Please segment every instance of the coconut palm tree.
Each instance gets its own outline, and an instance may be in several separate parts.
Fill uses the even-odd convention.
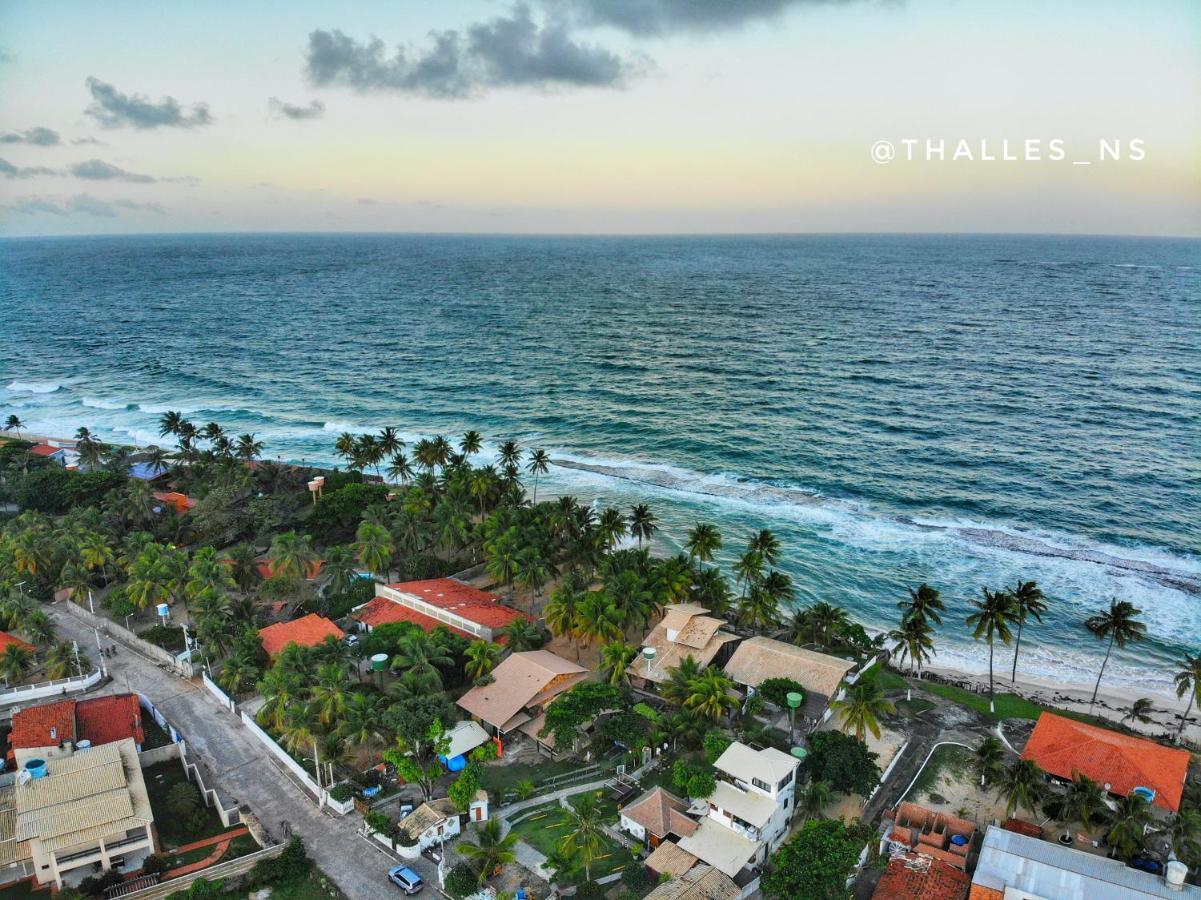
[[[475,455],[481,452],[482,444],[482,436],[478,431],[472,430],[468,430],[462,437],[459,442],[459,448],[464,457]]]
[[[248,544],[237,544],[222,552],[221,557],[224,562],[229,568],[238,590],[244,593],[249,593],[254,590],[260,576],[257,566],[255,548]]]
[[[1040,767],[1032,760],[1018,760],[1003,771],[997,779],[998,798],[1006,800],[1006,817],[1012,816],[1015,809],[1022,808],[1034,813],[1046,790],[1044,774]]]
[[[316,683],[311,687],[311,697],[318,720],[322,725],[327,726],[341,717],[345,710],[349,694],[349,688],[346,670],[343,666],[336,663],[322,665],[318,671]]]
[[[381,698],[356,691],[349,694],[338,729],[338,734],[349,743],[361,746],[376,741],[384,741],[384,736],[381,724],[381,713],[382,707]]]
[[[34,665],[34,653],[20,644],[10,644],[4,652],[0,654],[0,675],[10,684],[22,681]]]
[[[76,431],[76,451],[79,456],[80,462],[85,469],[92,469],[99,466],[103,457],[103,444],[95,439],[88,428],[82,427]]]
[[[490,818],[476,830],[476,844],[462,839],[456,846],[457,853],[473,861],[478,871],[478,885],[482,886],[493,875],[516,860],[515,846],[519,836],[514,830],[504,836],[500,818]],[[600,846],[599,836],[596,844]],[[593,852],[593,857],[599,852]]]
[[[781,546],[779,540],[770,529],[761,529],[748,541],[748,549],[758,553],[764,562],[769,565],[775,565],[778,561]]]
[[[699,604],[715,616],[720,617],[725,616],[731,608],[732,595],[728,581],[720,569],[716,567],[703,567],[698,570],[694,570],[688,596],[690,601]]]
[[[272,577],[284,577],[298,584],[306,579],[312,566],[317,562],[318,557],[308,536],[297,534],[294,530],[275,535],[269,550]]]
[[[821,780],[810,783],[797,799],[797,810],[803,821],[822,818],[825,807],[829,805],[832,798],[832,791],[828,782]]]
[[[1177,671],[1174,677],[1176,691],[1178,698],[1183,698],[1185,692],[1189,694],[1188,705],[1184,714],[1181,718],[1176,737],[1178,743],[1182,733],[1195,702],[1201,695],[1201,654],[1195,657],[1185,654],[1183,668]]]
[[[625,616],[604,592],[589,592],[580,603],[577,614],[577,627],[579,636],[591,646],[599,641],[607,642],[622,639]]]
[[[689,556],[689,560],[699,560],[703,562],[711,562],[715,554],[722,548],[722,540],[719,531],[713,524],[698,522],[688,533],[684,546]]]
[[[97,531],[88,531],[79,542],[80,559],[83,565],[88,571],[100,574],[107,586],[109,569],[116,562],[116,555],[113,547],[108,538],[104,533]]]
[[[715,668],[708,668],[690,682],[688,695],[685,699],[683,705],[697,714],[713,721],[719,721],[738,705],[738,701],[732,694],[734,685],[731,679]]]
[[[185,421],[181,412],[177,411],[167,411],[162,415],[159,425],[159,434],[164,437],[169,436],[178,436],[181,431],[181,427]]]
[[[440,666],[450,666],[454,664],[454,659],[444,646],[422,633],[407,635],[399,641],[396,652],[391,661],[391,668],[409,673],[427,688],[441,691],[443,684]]]
[[[506,440],[501,445],[499,449],[499,461],[502,467],[516,467],[520,461],[521,448],[517,442],[512,440]]]
[[[495,644],[490,641],[476,640],[469,645],[464,652],[465,661],[464,672],[471,680],[478,680],[489,674],[500,661],[501,649]]]
[[[610,551],[628,534],[628,525],[622,512],[618,508],[608,507],[603,510],[597,525],[597,531],[606,549]]]
[[[532,502],[536,505],[537,501],[537,494],[539,475],[547,473],[550,462],[550,458],[547,452],[542,449],[536,449],[530,451],[527,467],[527,471],[534,476],[534,485]]]
[[[59,642],[50,648],[46,655],[45,662],[45,669],[47,677],[53,680],[67,677],[77,666],[73,646],[66,642]],[[83,675],[82,671],[76,674]]]
[[[1176,857],[1191,868],[1195,868],[1201,859],[1201,811],[1183,807],[1179,812],[1161,823],[1155,833],[1167,838]]]
[[[841,728],[845,732],[853,732],[858,739],[863,741],[869,732],[878,739],[881,737],[880,718],[895,711],[895,705],[885,697],[883,691],[874,679],[861,680],[847,689],[843,697],[830,702],[830,708],[839,715]]]
[[[1107,810],[1104,792],[1101,785],[1078,771],[1074,771],[1072,779],[1063,792],[1050,795],[1044,806],[1045,813],[1063,826],[1065,835],[1071,836],[1071,825],[1078,823],[1087,831],[1103,818]]]
[[[506,639],[506,645],[513,653],[538,649],[543,645],[545,636],[541,628],[529,619],[520,616],[501,629],[501,633]]]
[[[1126,710],[1121,721],[1132,726],[1134,723],[1149,724],[1153,721],[1152,714],[1156,711],[1153,702],[1150,698],[1138,698]]]
[[[547,626],[555,636],[567,635],[575,648],[578,663],[580,657],[579,648],[580,629],[579,612],[585,598],[584,585],[580,576],[575,573],[569,573],[551,594],[551,599],[542,612]]]
[[[582,795],[567,809],[566,832],[560,840],[557,849],[563,857],[577,860],[584,865],[586,881],[591,881],[590,870],[591,864],[599,857],[604,846],[603,826],[598,801],[595,794],[589,792]]]
[[[816,634],[819,630],[822,635],[822,645],[830,646],[834,636],[844,628],[850,625],[850,617],[846,610],[841,607],[823,601],[815,604],[809,608],[808,613],[815,632],[815,644],[816,642]]]
[[[891,653],[897,655],[902,665],[908,658],[920,678],[922,664],[930,659],[933,648],[933,628],[924,617],[914,616],[907,618],[903,616],[898,627],[888,632],[888,639],[894,642]],[[911,688],[907,687],[907,699],[911,699]]]
[[[241,653],[236,653],[224,662],[217,677],[218,684],[232,695],[237,696],[248,690],[261,673],[260,669],[249,656]]]
[[[25,423],[16,414],[10,414],[5,421],[5,430],[11,431],[17,434],[19,440],[21,436],[21,430],[25,427]]]
[[[364,521],[358,527],[354,546],[356,557],[371,572],[386,579],[390,571],[396,555],[396,549],[391,535],[385,527]]]
[[[173,576],[163,548],[160,544],[151,543],[136,556],[129,570],[129,581],[126,587],[126,595],[136,607],[143,610],[171,600]]]
[[[378,438],[378,444],[384,457],[390,457],[402,450],[405,444],[394,427],[391,426],[383,428]]]
[[[640,551],[644,540],[649,541],[657,530],[656,518],[648,505],[644,504],[638,504],[631,507],[629,522],[630,533],[637,539]]]
[[[1111,857],[1129,858],[1142,849],[1145,843],[1147,829],[1154,821],[1151,804],[1140,794],[1131,793],[1119,799],[1116,808],[1110,816],[1110,827],[1105,839],[1112,849]]]
[[[739,624],[750,629],[759,631],[771,629],[779,623],[779,611],[777,599],[766,590],[762,584],[756,582],[737,604],[737,616]]]
[[[1010,593],[1013,600],[1015,619],[1017,626],[1011,680],[1016,681],[1016,671],[1023,629],[1027,617],[1031,617],[1041,623],[1043,614],[1048,610],[1045,595],[1034,581],[1026,582],[1019,580],[1016,586]]]
[[[386,475],[391,479],[402,484],[406,484],[413,476],[413,469],[408,459],[404,453],[399,451],[391,455],[389,464],[386,470]]]
[[[1005,753],[1003,745],[999,739],[992,735],[986,735],[976,750],[973,765],[976,772],[980,777],[981,788],[994,783],[1004,770],[1003,762]]]
[[[1115,598],[1111,602],[1110,608],[1106,611],[1088,618],[1085,622],[1085,626],[1096,638],[1107,641],[1107,651],[1102,664],[1090,703],[1090,710],[1095,702],[1103,674],[1112,650],[1115,644],[1120,649],[1124,649],[1127,644],[1143,640],[1146,634],[1146,625],[1137,619],[1142,611],[1127,601],[1119,601]]]
[[[678,665],[667,670],[667,678],[660,687],[660,694],[668,701],[677,705],[683,705],[691,691],[691,684],[700,675],[701,667],[695,658],[690,654],[683,657]]]
[[[256,440],[254,433],[245,433],[238,437],[235,448],[235,455],[240,459],[249,462],[254,460],[260,457],[264,448],[263,442]]]
[[[917,589],[909,588],[910,599],[898,602],[897,607],[902,613],[902,618],[920,618],[928,620],[936,625],[942,625],[941,613],[945,611],[945,605],[941,599],[938,590],[923,582]]]
[[[1010,625],[1014,620],[1015,614],[1012,597],[1008,592],[983,590],[984,599],[971,601],[977,611],[966,618],[966,624],[973,629],[973,636],[975,640],[986,639],[989,645],[989,680],[990,712],[995,714],[995,697],[993,667],[995,644],[997,637],[1008,646],[1012,636]]]
[[[343,545],[336,545],[327,549],[325,556],[325,564],[323,568],[323,572],[327,578],[325,585],[326,597],[343,593],[348,589],[356,576],[356,558],[353,546]]]
[[[628,668],[638,655],[638,648],[627,644],[621,641],[614,641],[602,647],[600,657],[600,671],[606,681],[611,685],[618,686],[629,682]]]

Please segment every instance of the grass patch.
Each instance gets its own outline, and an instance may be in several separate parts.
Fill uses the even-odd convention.
[[[927,710],[934,708],[936,704],[932,701],[922,698],[917,698],[911,701],[901,700],[896,703],[897,712],[911,718]]]
[[[922,690],[972,709],[987,717],[995,719],[1005,719],[1012,718],[1036,720],[1046,708],[1038,704],[1011,693],[998,693],[995,698],[996,714],[991,713],[989,709],[989,698],[987,694],[979,694],[954,686],[924,681],[921,685]]]
[[[186,644],[182,628],[178,626],[165,626],[161,624],[156,624],[138,633],[138,637],[154,645],[173,653],[181,653],[185,648]]]
[[[970,749],[956,745],[945,745],[936,747],[905,799],[917,801],[924,796],[937,792],[947,778],[956,778],[970,772],[975,756]]]
[[[568,813],[556,804],[511,826],[520,839],[548,857],[555,853],[559,842],[568,831]],[[594,880],[621,870],[633,862],[629,851],[602,834],[603,847],[599,858],[594,861],[591,867],[591,875]],[[610,804],[615,815],[616,807]]]
[[[518,783],[527,780],[537,785],[555,776],[568,775],[579,771],[583,765],[577,760],[568,759],[560,761],[549,760],[535,764],[497,764],[485,766],[482,782],[482,786],[491,792],[502,793],[507,790],[513,790]],[[597,780],[603,777],[598,773]],[[601,760],[602,768],[606,764]]]
[[[220,834],[227,830],[214,811],[205,807],[196,790],[198,812],[193,823],[192,817],[184,818],[171,811],[167,804],[167,796],[176,785],[185,784],[195,788],[187,778],[180,764],[176,761],[165,761],[142,770],[161,844],[166,849],[177,847],[203,838]]]
[[[908,681],[898,673],[877,665],[865,675],[864,679],[871,681],[874,680],[884,691],[906,690],[909,686]]]

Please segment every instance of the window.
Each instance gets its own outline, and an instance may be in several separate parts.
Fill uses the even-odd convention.
[[[780,781],[776,790],[782,790],[794,781],[794,771],[790,771],[785,778]]]
[[[771,785],[757,778],[752,778],[751,782],[753,786],[765,792],[771,793],[772,789]]]

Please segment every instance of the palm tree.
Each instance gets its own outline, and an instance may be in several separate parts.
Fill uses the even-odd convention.
[[[466,457],[480,453],[482,446],[482,436],[478,431],[472,430],[465,432],[459,443],[460,452]]]
[[[1110,818],[1111,824],[1105,840],[1113,850],[1112,855],[1128,858],[1132,856],[1145,845],[1147,827],[1154,822],[1151,805],[1141,794],[1132,793],[1119,799],[1117,805]]]
[[[1174,855],[1191,868],[1195,868],[1201,856],[1201,810],[1182,808],[1180,812],[1170,817],[1157,829],[1156,834],[1165,836],[1169,841]]]
[[[902,616],[899,627],[888,632],[888,638],[894,642],[891,652],[903,663],[907,658],[916,669],[919,679],[922,664],[930,659],[933,648],[932,627],[924,617],[915,616],[907,617]],[[907,686],[907,699],[911,699],[911,688]]]
[[[96,531],[89,531],[81,540],[79,546],[81,562],[88,571],[99,573],[107,586],[108,580],[108,569],[115,563],[116,557],[113,547],[104,533]]]
[[[716,668],[708,668],[690,682],[688,695],[683,705],[705,718],[715,721],[721,720],[729,711],[737,706],[737,699],[732,695],[733,681]]]
[[[408,459],[403,452],[398,451],[392,455],[386,473],[389,478],[402,484],[407,483],[413,476],[413,469]]]
[[[1156,711],[1153,702],[1150,698],[1138,698],[1133,703],[1126,711],[1122,718],[1122,722],[1132,725],[1137,722],[1143,724],[1149,724],[1153,721],[1152,714]]]
[[[236,653],[223,663],[217,678],[218,683],[227,691],[236,696],[248,690],[260,673],[259,667],[246,654]]]
[[[507,440],[499,447],[499,461],[503,467],[515,467],[519,464],[521,449],[517,442],[512,440]]]
[[[1175,674],[1174,679],[1176,691],[1178,698],[1182,698],[1185,693],[1189,694],[1188,705],[1179,725],[1176,737],[1178,743],[1182,733],[1195,702],[1201,694],[1201,655],[1194,657],[1186,654],[1184,658],[1184,667]]]
[[[618,508],[608,507],[601,514],[597,527],[597,532],[607,550],[612,550],[628,532],[628,525],[622,512]]]
[[[1123,650],[1128,643],[1141,641],[1146,635],[1146,625],[1136,619],[1142,612],[1127,601],[1119,601],[1115,598],[1111,602],[1109,610],[1091,617],[1085,621],[1085,626],[1096,638],[1108,641],[1106,654],[1102,664],[1090,703],[1090,710],[1095,702],[1103,674],[1114,645]]]
[[[326,551],[323,571],[328,580],[325,585],[326,596],[344,593],[356,577],[356,559],[353,547],[345,545],[335,545]]]
[[[356,439],[354,435],[349,432],[342,432],[335,441],[335,450],[348,464],[353,461],[356,451]]]
[[[1023,627],[1027,617],[1030,616],[1041,623],[1043,614],[1047,611],[1046,599],[1044,594],[1034,581],[1026,582],[1019,581],[1011,593],[1014,609],[1017,628],[1011,680],[1016,681],[1016,671]]]
[[[272,577],[284,577],[298,584],[308,577],[311,567],[319,560],[308,535],[300,536],[294,530],[276,535],[270,547],[269,553]]]
[[[691,684],[700,675],[701,667],[695,658],[690,654],[683,657],[678,665],[667,670],[667,679],[660,687],[660,694],[668,701],[677,705],[681,705],[685,702],[691,691]]]
[[[622,613],[604,592],[591,592],[585,596],[579,606],[577,614],[577,632],[581,638],[591,646],[598,641],[615,641],[622,638],[625,619]]]
[[[478,871],[478,883],[481,887],[488,879],[500,869],[513,863],[516,859],[515,846],[519,836],[514,830],[504,836],[500,818],[490,818],[476,830],[477,844],[461,840],[457,845],[458,853],[474,861]],[[600,845],[599,836],[596,844]]]
[[[739,624],[754,630],[767,630],[778,624],[779,620],[778,602],[774,596],[766,590],[762,584],[757,583],[752,586],[750,590],[737,604],[737,616]]]
[[[631,535],[637,538],[639,550],[641,550],[643,541],[649,541],[657,529],[656,518],[648,505],[644,504],[637,504],[632,507],[629,520],[629,528]]]
[[[829,782],[819,780],[810,783],[797,800],[797,810],[803,821],[823,818],[823,811],[833,797]]]
[[[980,778],[981,787],[994,783],[1003,772],[1004,748],[1001,742],[996,736],[986,735],[976,751],[973,765]]]
[[[252,592],[260,576],[257,566],[256,552],[250,544],[237,544],[222,552],[221,558],[228,567],[238,589],[244,593]]]
[[[983,591],[984,599],[971,601],[977,611],[966,618],[966,624],[973,629],[973,636],[976,640],[987,639],[989,646],[989,678],[990,712],[995,714],[995,695],[993,673],[993,663],[995,644],[995,639],[999,637],[1007,646],[1011,639],[1010,623],[1014,620],[1015,615],[1012,596],[1004,591],[991,592],[986,587]]]
[[[846,610],[841,607],[823,601],[815,604],[807,610],[816,636],[816,631],[821,631],[823,645],[830,646],[834,634],[850,624],[850,619]]]
[[[696,559],[706,563],[712,561],[715,553],[722,548],[722,540],[718,529],[710,523],[697,523],[688,533],[685,545],[690,560]]]
[[[571,573],[558,585],[552,593],[550,601],[543,610],[543,616],[547,626],[555,636],[567,635],[576,648],[577,663],[580,657],[578,640],[580,636],[579,610],[585,597],[583,584],[577,574]]]
[[[614,641],[602,647],[600,658],[600,670],[606,681],[610,684],[616,686],[629,683],[629,676],[627,670],[630,665],[638,655],[638,649],[621,641]]]
[[[73,645],[65,642],[60,642],[51,647],[46,656],[45,663],[46,675],[53,680],[67,677],[73,668],[77,668]]]
[[[5,422],[5,429],[17,433],[18,440],[21,437],[20,430],[26,426],[18,416],[13,414],[8,416]]]
[[[396,555],[396,549],[390,533],[385,527],[364,521],[358,527],[354,546],[357,559],[373,573],[386,579]]]
[[[770,529],[761,529],[748,541],[748,549],[758,553],[766,564],[773,565],[777,563],[780,550],[780,543],[778,539]]]
[[[391,661],[391,669],[396,670],[408,670],[420,683],[429,688],[440,690],[442,686],[442,674],[438,666],[450,666],[454,664],[453,657],[440,643],[430,639],[425,633],[409,635],[401,639],[397,647],[397,652]]]
[[[405,442],[402,440],[394,427],[389,426],[382,429],[378,439],[378,444],[384,457],[389,457],[397,453],[403,449]]]
[[[349,695],[338,730],[339,735],[352,744],[361,745],[383,740],[383,733],[380,722],[381,714],[381,702],[379,697],[355,691]]]
[[[500,661],[501,651],[499,647],[490,641],[476,640],[469,645],[464,652],[465,661],[464,670],[465,674],[473,680],[479,680],[491,672]]]
[[[181,427],[185,420],[181,412],[177,411],[168,411],[162,415],[159,425],[159,432],[160,436],[178,436],[181,432]]]
[[[942,625],[941,613],[945,611],[945,605],[941,599],[938,590],[923,582],[917,589],[909,588],[910,600],[898,602],[897,607],[902,613],[902,618],[916,618],[927,619],[937,625]]]
[[[531,450],[527,467],[527,471],[534,476],[534,486],[532,502],[536,505],[537,501],[537,494],[539,475],[547,473],[550,462],[549,456],[545,450],[541,449]]]
[[[527,618],[519,617],[501,629],[501,633],[506,639],[506,645],[513,653],[538,649],[543,645],[545,636],[541,628]]]
[[[1003,770],[997,780],[998,798],[1006,800],[1006,816],[1011,817],[1016,808],[1023,808],[1033,813],[1046,790],[1043,770],[1032,760],[1020,760]]]
[[[567,831],[560,840],[557,848],[562,856],[571,859],[577,859],[584,865],[586,881],[591,881],[590,870],[591,864],[599,856],[604,845],[602,819],[597,798],[592,792],[581,794],[574,805],[569,804],[566,823]]]
[[[247,433],[239,436],[236,443],[235,453],[238,458],[248,462],[255,460],[261,455],[264,448],[263,442],[256,440],[254,433]]]
[[[327,726],[340,717],[345,710],[348,696],[347,674],[344,667],[336,663],[330,663],[321,667],[318,671],[317,682],[311,687],[311,696],[318,719],[321,724]]]
[[[860,681],[848,688],[842,698],[830,702],[830,708],[840,715],[842,731],[852,731],[859,740],[863,741],[869,732],[877,739],[881,738],[880,718],[895,711],[893,703],[885,698],[882,688],[872,679]]]
[[[0,674],[9,684],[20,682],[32,668],[34,661],[34,654],[25,647],[19,644],[10,644],[6,650],[0,654]]]
[[[1052,795],[1045,805],[1045,813],[1063,826],[1065,835],[1070,836],[1072,824],[1078,823],[1086,830],[1090,829],[1097,820],[1106,813],[1105,795],[1101,785],[1078,771],[1074,771],[1071,781],[1062,793]]]
[[[98,467],[103,457],[103,446],[86,427],[80,427],[76,433],[76,449],[81,463],[85,469],[92,469]]]

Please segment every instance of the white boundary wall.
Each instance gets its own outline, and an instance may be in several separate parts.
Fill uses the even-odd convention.
[[[237,709],[235,701],[230,697],[214,682],[209,677],[207,672],[202,671],[202,682],[204,686],[219,702],[233,713],[237,714]]]
[[[318,785],[311,775],[282,748],[275,741],[270,735],[254,722],[253,718],[243,712],[240,716],[243,723],[258,740],[312,793],[319,805],[324,805],[326,792]]]
[[[0,692],[0,706],[4,706],[53,697],[58,697],[90,688],[99,683],[103,676],[98,669],[85,676],[61,679],[14,688]]]

